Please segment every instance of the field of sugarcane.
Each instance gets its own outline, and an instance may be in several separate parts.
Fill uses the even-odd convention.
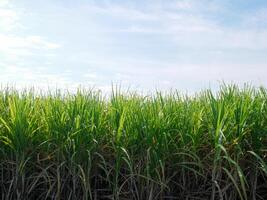
[[[235,85],[227,85],[223,84],[219,91],[204,90],[194,95],[187,95],[174,91],[167,93],[156,92],[147,96],[132,92],[122,92],[118,89],[114,89],[109,96],[101,94],[100,91],[79,89],[75,94],[64,91],[44,92],[36,92],[32,89],[21,91],[10,88],[2,88],[0,92],[0,191],[1,199],[132,199],[140,200],[169,199],[256,200],[267,199],[267,89],[263,87],[254,87],[246,85],[241,88]]]

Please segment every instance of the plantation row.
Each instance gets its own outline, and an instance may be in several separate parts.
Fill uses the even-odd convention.
[[[123,94],[117,90],[113,91],[109,98],[104,98],[99,92],[79,90],[76,94],[71,94],[56,92],[52,94],[37,95],[32,91],[19,92],[12,89],[2,89],[0,93],[0,189],[1,199],[136,199],[140,200],[151,199],[239,199],[243,200],[254,199],[267,199],[267,90],[263,88],[256,88],[247,86],[240,88],[234,85],[223,85],[218,93],[214,93],[209,90],[203,91],[193,96],[182,95],[177,92],[172,92],[164,95],[160,93],[148,96],[144,96],[133,93]]]

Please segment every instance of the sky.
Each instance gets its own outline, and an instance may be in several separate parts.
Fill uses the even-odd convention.
[[[205,88],[216,87],[223,81],[240,84],[249,83],[256,86],[261,85],[267,86],[267,0],[261,0],[45,0],[0,0],[0,81],[2,85],[10,84],[20,88],[33,86],[41,89],[54,87],[72,90],[78,87],[93,87],[106,91],[110,90],[112,84],[119,85],[123,88],[130,88],[134,90],[149,91],[155,89],[164,90],[175,89],[192,92]]]

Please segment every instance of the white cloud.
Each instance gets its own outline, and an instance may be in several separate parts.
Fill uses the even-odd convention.
[[[67,74],[62,75],[62,73],[52,73],[42,68],[35,68],[35,69],[18,65],[7,65],[0,67],[0,76],[1,84],[5,85],[5,84],[14,86],[18,89],[22,89],[34,86],[36,89],[47,90],[48,88],[53,89],[59,88],[63,89],[67,89],[67,87],[70,91],[74,91],[77,88],[79,84],[78,83],[73,81]]]
[[[201,86],[204,87],[209,87],[208,83],[215,84],[222,80],[230,82],[233,81],[242,84],[246,82],[252,82],[256,85],[262,84],[267,85],[266,63],[256,63],[258,64],[231,63],[227,61],[223,62],[212,62],[209,63],[205,62],[200,62],[197,64],[183,64],[178,61],[174,62],[164,62],[144,60],[136,60],[126,59],[124,60],[119,60],[111,62],[107,61],[92,62],[95,67],[102,70],[106,70],[108,75],[104,78],[107,83],[112,81],[121,82],[125,85],[137,86],[148,89],[153,89],[155,85],[159,85],[165,88],[174,87],[181,89]],[[221,52],[214,52],[217,54],[221,54]]]
[[[9,1],[1,1],[0,8],[0,51],[1,55],[6,61],[15,62],[20,58],[27,56],[31,56],[35,54],[35,50],[53,50],[59,48],[61,45],[54,42],[50,42],[49,39],[36,35],[21,33],[20,30],[25,26],[21,24],[20,20],[23,15],[20,9],[14,7],[9,4]]]
[[[60,47],[60,45],[56,43],[46,41],[43,37],[39,36],[28,36],[24,38],[24,39],[26,43],[27,44],[33,48],[44,49],[56,49]]]
[[[175,7],[173,8],[185,10],[192,9],[193,6],[191,1],[183,0],[175,2]]]
[[[96,74],[98,73],[92,72],[88,72],[84,74],[81,76],[87,80],[89,79],[90,80],[95,80],[99,78],[100,77]]]
[[[94,4],[90,3],[91,4],[85,7],[83,6],[86,10],[93,14],[101,15],[105,15],[114,17],[118,17],[124,20],[131,20],[148,21],[155,20],[159,17],[158,16],[154,15],[151,15],[151,13],[147,13],[141,10],[131,7],[126,7],[121,5],[115,4],[106,4],[103,6],[99,6],[98,4]]]
[[[14,10],[7,8],[1,8],[0,6],[0,31],[11,31],[15,26],[18,19],[18,15],[17,14]]]
[[[58,44],[46,41],[45,39],[39,36],[23,36],[25,37],[11,35],[5,34],[0,34],[0,44],[1,42],[0,50],[3,51],[7,50],[8,51],[12,49],[16,51],[16,49],[34,48],[39,49],[55,49],[60,47],[60,45]]]
[[[201,0],[203,1],[195,0],[177,0],[172,4],[173,3],[168,4],[171,6],[168,8],[172,8],[178,10],[193,12],[198,13],[205,11],[206,12],[215,12],[222,11],[225,9],[224,4],[226,2],[213,0],[212,1],[208,0]]]
[[[0,3],[0,7],[7,5],[7,4],[9,0],[1,0]]]
[[[88,9],[104,16],[111,16],[116,17],[120,20],[129,22],[125,25],[120,27],[112,27],[106,31],[115,32],[120,32],[142,34],[149,34],[153,35],[160,34],[164,35],[180,46],[197,47],[228,48],[267,49],[267,38],[266,40],[267,26],[266,22],[267,14],[266,9],[260,9],[259,13],[249,14],[235,14],[239,15],[241,21],[236,26],[232,27],[228,26],[227,22],[223,23],[211,15],[216,16],[216,12],[220,11],[222,15],[227,15],[227,7],[218,1],[205,1],[201,3],[199,1],[187,0],[166,4],[169,6],[158,6],[152,5],[145,9],[142,9],[131,6],[126,6],[111,4],[101,5],[95,4],[91,7],[88,6]],[[255,28],[255,24],[262,24],[260,28]],[[209,15],[208,16],[207,11],[214,13]],[[138,21],[132,22],[133,18]],[[185,10],[187,12],[179,11],[181,10]]]
[[[39,36],[23,36],[25,37],[6,34],[0,34],[0,52],[3,58],[7,61],[13,62],[18,62],[20,58],[24,58],[27,56],[34,56],[35,52],[35,50],[45,50],[47,51],[56,49],[60,47],[60,45],[56,43],[49,42],[43,38]]]

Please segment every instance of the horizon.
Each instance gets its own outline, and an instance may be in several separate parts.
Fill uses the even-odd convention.
[[[209,94],[210,92],[218,98],[224,91],[232,90],[243,92],[250,92],[255,94],[262,91],[267,89],[264,85],[260,85],[256,86],[252,84],[248,83],[244,83],[243,85],[232,83],[219,82],[215,87],[204,87],[196,91],[182,90],[175,88],[169,88],[167,91],[166,89],[154,88],[150,90],[143,90],[139,88],[123,87],[121,85],[117,85],[111,84],[110,87],[105,90],[95,87],[85,87],[81,85],[75,88],[57,87],[53,85],[52,87],[36,87],[36,86],[18,87],[15,85],[6,85],[0,84],[0,93],[4,94],[6,91],[8,95],[15,93],[19,95],[32,95],[36,97],[44,96],[52,96],[54,97],[58,95],[62,97],[75,96],[79,94],[85,95],[90,94],[95,95],[106,100],[110,98],[114,95],[121,95],[127,97],[131,97],[135,96],[142,97],[154,97],[160,95],[164,97],[174,96],[179,97],[189,98],[194,98],[204,94],[204,93]]]

